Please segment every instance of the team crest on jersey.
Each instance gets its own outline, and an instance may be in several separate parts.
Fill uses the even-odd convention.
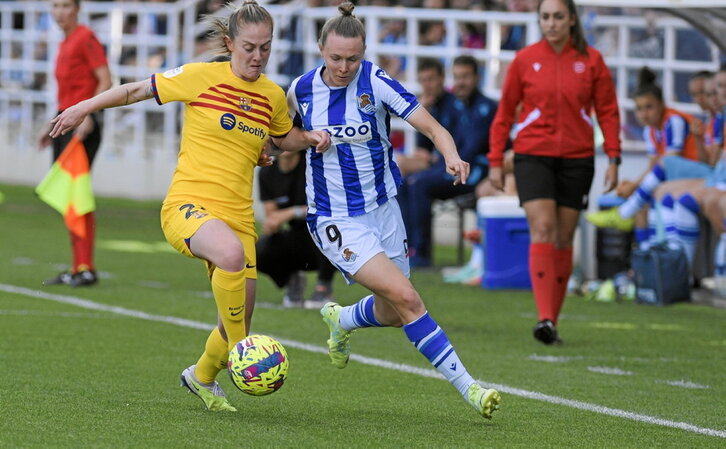
[[[579,74],[584,73],[586,68],[585,63],[584,63],[580,61],[577,61],[573,63],[573,70],[574,72]]]
[[[250,111],[252,108],[250,99],[246,97],[240,97],[240,106],[243,111]]]
[[[375,107],[371,99],[369,94],[365,93],[358,96],[358,108],[362,111],[366,113],[371,114],[375,112]]]
[[[356,260],[357,256],[353,251],[351,251],[347,248],[346,247],[343,251],[343,257],[346,262],[353,262]]]

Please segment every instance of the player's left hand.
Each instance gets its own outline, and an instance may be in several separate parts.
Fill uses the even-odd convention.
[[[322,153],[329,149],[331,143],[330,139],[330,135],[327,131],[321,130],[306,131],[306,136],[308,139],[310,146],[315,146],[317,153]]]
[[[258,160],[257,162],[257,166],[262,167],[271,166],[273,163],[274,159],[275,158],[266,152],[264,150],[260,155]]]
[[[454,185],[465,184],[470,172],[470,167],[469,163],[464,161],[457,157],[458,158],[452,159],[446,159],[446,170],[449,174],[454,176]]]
[[[604,193],[608,193],[618,187],[618,165],[614,164],[610,164],[607,169],[605,174],[604,181]]]

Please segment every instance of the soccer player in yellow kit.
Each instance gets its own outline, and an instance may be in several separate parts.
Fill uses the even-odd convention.
[[[231,57],[229,62],[187,64],[141,81],[122,85],[74,105],[52,120],[51,138],[62,135],[79,125],[88,114],[105,108],[125,105],[153,98],[160,104],[178,100],[186,104],[178,164],[161,211],[162,228],[168,241],[182,254],[206,260],[218,314],[218,325],[208,337],[204,352],[197,363],[182,371],[181,384],[201,398],[210,411],[237,411],[229,403],[215,379],[220,370],[226,368],[229,349],[246,336],[254,304],[256,276],[255,231],[252,204],[253,173],[255,165],[268,159],[261,152],[268,136],[282,150],[297,150],[313,146],[320,152],[325,151],[331,143],[326,131],[306,131],[293,127],[283,90],[262,74],[269,57],[273,33],[273,20],[269,13],[253,0],[247,0],[226,19],[214,19],[212,23],[221,49]]]

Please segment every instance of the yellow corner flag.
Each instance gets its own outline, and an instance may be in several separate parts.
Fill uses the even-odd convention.
[[[74,136],[53,165],[48,173],[35,190],[39,198],[55,209],[64,216],[64,220],[68,229],[79,237],[85,237],[86,233],[85,222],[81,217],[95,210],[95,202],[92,189],[89,164],[84,145],[78,137]]]

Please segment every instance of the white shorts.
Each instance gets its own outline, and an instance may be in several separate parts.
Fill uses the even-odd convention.
[[[410,277],[410,269],[408,255],[408,243],[404,225],[398,203],[395,199],[391,199],[368,214],[350,217],[331,217],[314,215],[308,216],[308,229],[320,250],[344,275],[349,285],[355,282],[350,275],[356,273],[365,263],[376,255],[382,252],[395,263],[406,277]]]

